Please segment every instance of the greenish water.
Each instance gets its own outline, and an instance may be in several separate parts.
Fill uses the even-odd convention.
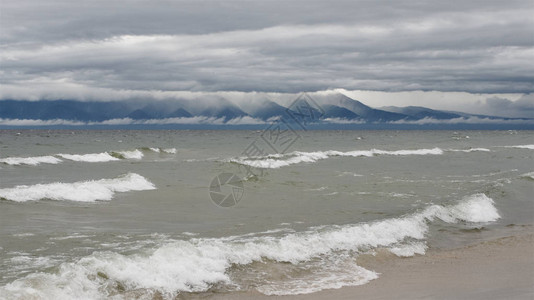
[[[246,148],[262,134],[258,131],[80,131],[0,130],[0,285],[0,297],[24,298],[33,293],[44,298],[62,298],[151,297],[158,295],[169,298],[193,292],[221,293],[242,290],[257,290],[266,294],[295,294],[348,285],[362,284],[379,276],[358,266],[357,255],[383,247],[399,255],[423,254],[428,248],[455,247],[508,234],[514,227],[534,224],[534,134],[529,131],[302,131],[284,154],[246,158]],[[209,186],[214,177],[222,173],[233,173],[243,179],[243,194],[236,206],[221,208],[210,200]],[[262,165],[251,170],[261,175],[250,177],[246,168]]]

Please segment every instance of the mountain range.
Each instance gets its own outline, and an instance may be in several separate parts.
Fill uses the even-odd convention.
[[[304,105],[320,119],[325,120],[336,120],[355,121],[363,123],[383,123],[403,121],[415,121],[424,119],[445,120],[474,117],[495,120],[513,120],[515,119],[437,110],[416,106],[400,107],[392,106],[373,108],[366,105],[341,93],[322,94],[300,99],[287,105],[282,105],[264,96],[257,96],[238,102],[233,102],[221,96],[208,96],[191,99],[183,99],[148,101],[99,101],[85,102],[70,100],[27,101],[19,100],[0,100],[0,119],[8,119],[54,120],[58,119],[85,122],[100,122],[113,119],[151,120],[158,119],[204,117],[223,120],[223,122],[238,118],[249,117],[265,121],[274,118],[298,112]]]

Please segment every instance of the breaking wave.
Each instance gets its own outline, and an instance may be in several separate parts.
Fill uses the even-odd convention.
[[[450,149],[447,151],[458,152],[467,152],[465,153],[474,152],[491,152],[491,150],[486,148],[472,148],[468,149]]]
[[[145,148],[141,148],[144,150],[148,150],[157,153],[161,153],[174,154],[178,151],[177,150],[176,148],[162,148],[152,147],[149,147]]]
[[[252,286],[259,292],[268,295],[306,294],[324,289],[363,284],[378,277],[377,273],[357,265],[354,256],[378,248],[384,248],[399,256],[408,256],[425,253],[426,247],[425,239],[431,224],[437,220],[449,223],[464,222],[490,222],[501,218],[492,199],[483,194],[473,194],[450,206],[432,205],[420,211],[408,215],[365,223],[315,227],[302,232],[279,232],[262,235],[247,235],[219,238],[192,238],[188,240],[167,240],[164,244],[143,252],[127,255],[114,252],[96,252],[74,262],[65,262],[53,273],[34,273],[0,288],[0,297],[10,298],[83,299],[100,299],[108,297],[127,298],[135,296],[149,298],[156,295],[160,298],[173,299],[182,292],[200,292],[223,287],[227,290],[241,290]]]
[[[112,154],[122,159],[142,159],[144,155],[140,150],[136,149],[132,151],[124,151],[112,152]]]
[[[33,166],[38,165],[42,163],[53,164],[57,164],[62,162],[62,160],[57,158],[53,156],[38,156],[36,157],[9,157],[1,159],[0,158],[0,163],[2,163],[10,165],[31,165]]]
[[[533,180],[534,180],[534,172],[530,172],[528,173],[522,174],[521,177],[527,178]]]
[[[504,147],[508,148],[512,148],[525,149],[529,149],[534,150],[534,144],[530,145],[523,145],[507,146]]]
[[[99,200],[111,200],[116,192],[120,192],[150,190],[157,189],[152,183],[142,176],[134,173],[129,173],[113,179],[105,179],[67,183],[58,182],[46,184],[22,185],[9,188],[0,189],[0,199],[2,199],[19,202],[34,201],[46,199],[55,200],[62,200],[82,202],[91,202]]]
[[[395,156],[416,155],[440,155],[445,152],[439,148],[433,148],[431,149],[401,150],[391,151],[375,149],[369,150],[361,150],[345,152],[337,151],[333,150],[312,152],[304,152],[296,151],[285,154],[277,154],[255,157],[242,157],[228,160],[227,161],[259,168],[269,168],[273,169],[300,163],[309,163],[314,162],[332,157],[340,156],[345,157],[370,157],[380,155],[391,155]]]
[[[103,162],[119,160],[119,158],[114,157],[108,153],[106,152],[102,152],[104,153],[84,154],[57,154],[57,156],[59,156],[65,159],[82,162]]]
[[[141,150],[146,149],[155,153],[176,154],[176,148],[151,148],[142,148],[129,151],[115,151],[98,153],[80,154],[68,154],[62,153],[44,156],[28,157],[9,157],[0,159],[0,163],[11,165],[28,165],[35,166],[41,164],[58,164],[64,161],[62,159],[79,162],[88,162],[92,163],[101,162],[117,161],[123,159],[131,159],[140,160],[145,156]]]

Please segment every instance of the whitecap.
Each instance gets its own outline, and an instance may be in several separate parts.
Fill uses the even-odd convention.
[[[14,237],[22,237],[20,238],[26,237],[30,237],[36,235],[33,233],[19,233],[17,234],[13,234]]]
[[[135,150],[129,151],[123,151],[113,152],[116,153],[126,159],[142,159],[144,155],[143,154],[140,150],[136,149]]]
[[[53,164],[57,164],[63,161],[53,156],[38,156],[36,157],[9,157],[1,159],[0,158],[0,163],[4,163],[10,165],[31,165],[33,166],[38,165],[42,163]]]
[[[448,151],[457,152],[467,152],[465,153],[474,152],[491,152],[491,150],[486,148],[471,148],[467,149],[448,149]]]
[[[328,187],[324,186],[320,186],[322,187],[310,189],[303,190],[306,191],[322,191],[328,189]]]
[[[371,157],[377,155],[391,155],[395,156],[416,155],[439,155],[443,154],[443,150],[439,148],[434,148],[430,149],[401,150],[389,151],[376,149],[368,150],[361,150],[345,152],[337,151],[333,150],[312,152],[304,152],[296,151],[285,154],[274,154],[256,157],[242,157],[228,160],[226,161],[247,165],[258,168],[269,168],[273,169],[301,163],[311,163],[332,157],[340,156],[343,157]]]
[[[164,152],[170,154],[175,154],[177,153],[177,149],[175,148],[166,148],[161,150]]]
[[[411,243],[395,246],[388,248],[389,251],[397,256],[402,257],[410,257],[416,255],[414,254],[424,255],[426,252],[427,247],[426,243],[422,242],[413,242]]]
[[[22,185],[11,188],[0,189],[0,198],[17,202],[34,201],[43,199],[62,200],[85,202],[92,202],[98,200],[111,200],[116,192],[120,192],[149,190],[156,189],[152,183],[142,176],[134,173],[130,173],[113,179],[104,179],[71,183],[64,183],[60,182],[44,184],[26,185]]]
[[[512,148],[525,149],[529,149],[534,150],[534,144],[530,144],[532,145],[523,145],[507,146],[504,147],[508,148]]]
[[[463,201],[456,205],[438,212],[436,216],[446,222],[452,223],[460,220],[470,222],[492,222],[498,220],[500,216],[497,209],[494,205],[494,201],[484,194],[476,194],[467,198],[466,201]]]
[[[259,277],[246,280],[257,280],[257,291],[270,295],[289,295],[315,292],[327,288],[338,288],[343,286],[363,284],[378,277],[377,273],[357,265],[351,253],[362,253],[369,249],[386,248],[397,255],[404,256],[425,253],[426,247],[424,243],[430,223],[438,219],[449,223],[462,222],[486,222],[495,221],[500,217],[492,199],[483,194],[477,194],[466,197],[453,206],[432,205],[418,212],[396,218],[392,218],[366,223],[314,227],[302,232],[290,232],[280,236],[263,236],[249,235],[221,238],[192,238],[188,240],[171,240],[151,250],[129,255],[112,252],[96,252],[77,261],[63,263],[55,273],[34,273],[15,281],[0,289],[0,295],[6,298],[27,297],[54,299],[99,299],[107,297],[114,286],[120,285],[120,291],[137,291],[158,292],[164,299],[173,299],[181,292],[201,292],[209,290],[213,285],[222,285],[239,290],[239,278],[231,277],[229,271],[232,267],[249,265],[254,262],[273,263],[304,268],[308,271],[297,277],[281,280],[270,280],[274,277],[267,273],[257,272],[253,274]]]
[[[104,162],[120,160],[117,158],[112,156],[108,153],[106,152],[102,152],[104,153],[82,154],[57,154],[57,156],[59,156],[65,159],[81,162]]]
[[[359,174],[352,172],[342,172],[338,175],[339,177],[344,176],[348,176],[359,177],[363,177],[364,175]]]

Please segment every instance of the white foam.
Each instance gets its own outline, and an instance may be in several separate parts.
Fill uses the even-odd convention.
[[[439,148],[433,148],[431,149],[399,150],[389,151],[376,149],[368,150],[363,150],[344,152],[332,150],[312,152],[304,152],[296,151],[285,154],[275,154],[257,157],[243,157],[228,160],[228,161],[251,166],[258,168],[269,168],[273,169],[305,162],[311,163],[331,157],[341,156],[346,157],[371,157],[377,155],[392,155],[396,156],[413,155],[439,155],[443,154],[443,150]]]
[[[26,237],[30,237],[36,235],[33,233],[19,233],[17,234],[13,234],[14,237],[22,237],[20,238]]]
[[[104,162],[120,160],[117,158],[112,156],[108,153],[106,152],[102,152],[104,153],[82,154],[56,154],[59,156],[65,159],[81,162]]]
[[[469,222],[492,222],[498,220],[500,216],[496,208],[492,199],[483,194],[476,194],[471,196],[464,201],[438,214],[438,217],[447,222],[452,222],[452,220],[461,220]]]
[[[534,144],[530,144],[532,145],[520,145],[510,146],[506,146],[504,147],[511,148],[528,149],[534,150]]]
[[[92,202],[98,200],[111,200],[116,192],[138,191],[155,189],[154,185],[142,176],[134,173],[130,173],[113,179],[103,179],[91,181],[84,181],[72,183],[63,183],[59,182],[46,184],[26,185],[22,185],[11,188],[0,189],[0,198],[17,202],[34,201],[43,199],[76,201],[83,202]]]
[[[426,253],[426,249],[427,249],[426,243],[422,242],[412,242],[412,243],[396,246],[388,248],[388,250],[397,256],[402,257],[410,257],[415,255],[416,254],[423,255]]]
[[[530,179],[534,179],[534,172],[530,172],[528,173],[522,174],[521,177],[530,178]]]
[[[166,148],[161,150],[164,152],[170,154],[175,154],[177,153],[177,149],[175,148]]]
[[[42,163],[53,164],[57,164],[62,162],[61,158],[73,161],[82,162],[103,162],[121,160],[107,152],[103,152],[101,153],[79,154],[67,154],[61,153],[53,155],[32,157],[9,157],[0,159],[0,163],[3,163],[11,165],[30,165],[34,166]],[[143,159],[143,153],[137,149],[130,151],[123,151],[111,152],[117,154],[126,159]],[[176,148],[171,148],[161,150],[166,153],[172,154],[176,153]],[[148,148],[155,152],[160,152],[160,148]]]
[[[264,272],[253,272],[257,278],[246,278],[246,280],[256,280],[259,292],[271,295],[285,295],[309,293],[328,288],[337,288],[342,286],[363,284],[377,277],[377,273],[365,269],[355,264],[350,253],[381,247],[389,248],[393,253],[402,256],[424,254],[426,247],[424,243],[429,224],[436,219],[451,223],[460,221],[475,222],[487,222],[497,220],[499,216],[492,200],[483,194],[477,194],[466,197],[454,206],[432,205],[419,212],[397,218],[386,219],[373,222],[348,225],[336,225],[316,227],[303,232],[290,232],[283,235],[248,235],[219,238],[192,238],[188,240],[170,241],[152,250],[130,255],[125,255],[113,252],[96,252],[75,262],[63,263],[56,273],[34,273],[0,288],[0,297],[13,298],[71,299],[75,298],[98,299],[109,297],[108,290],[118,283],[127,291],[160,292],[164,299],[174,299],[179,292],[204,292],[216,283],[240,289],[239,278],[230,276],[229,269],[236,265],[248,265],[253,262],[280,263],[284,266],[293,266],[307,270],[296,277],[290,276],[281,281]]]
[[[10,165],[34,165],[32,166],[38,165],[42,163],[53,164],[57,164],[63,161],[53,156],[38,156],[36,157],[9,157],[1,159],[0,158],[0,163],[4,163]]]
[[[55,262],[49,257],[38,257],[26,256],[22,255],[24,256],[17,256],[10,258],[10,262],[16,265],[16,269],[36,268],[36,267],[40,268],[44,268],[53,266],[53,262]]]
[[[448,151],[457,152],[467,152],[465,153],[474,152],[491,152],[491,150],[486,148],[471,148],[467,149],[448,149]]]
[[[280,278],[271,278],[267,279],[267,283],[257,287],[258,292],[268,295],[293,295],[314,293],[326,289],[338,289],[345,286],[355,286],[365,284],[379,277],[376,272],[368,270],[357,265],[355,261],[346,255],[340,257],[331,257],[334,259],[329,259],[327,264],[321,261],[314,261],[306,264],[306,272],[299,272],[296,274],[291,274],[290,281],[286,277]]]
[[[177,150],[176,148],[163,148],[149,147],[148,149],[152,151],[152,152],[159,153],[164,152],[162,153],[172,154],[176,154]]]
[[[337,176],[347,176],[347,175],[355,177],[363,177],[364,175],[359,174],[352,172],[342,172]]]
[[[137,149],[136,149],[132,151],[120,151],[116,152],[126,159],[142,159],[144,155],[143,154],[142,152]]]
[[[305,191],[322,191],[328,189],[328,187],[322,186],[322,187],[310,189],[304,190]]]
[[[435,147],[436,148],[428,149],[404,150],[390,151],[386,151],[374,149],[372,150],[373,154],[388,155],[439,155],[443,154],[443,150],[439,148]]]
[[[91,235],[73,234],[74,235],[70,235],[58,237],[52,237],[48,239],[53,240],[54,240],[58,241],[72,239],[88,238],[92,237]]]

